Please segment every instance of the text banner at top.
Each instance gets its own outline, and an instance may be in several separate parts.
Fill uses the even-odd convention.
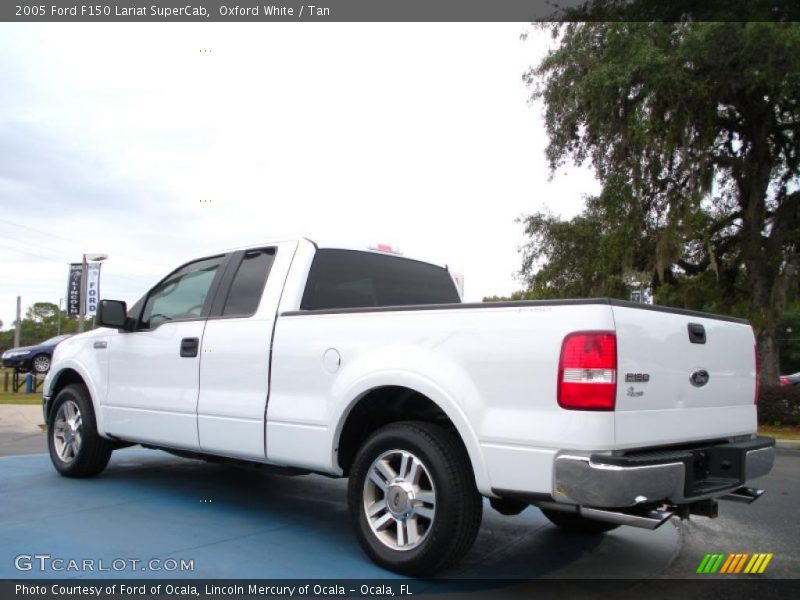
[[[228,3],[217,0],[151,0],[90,3],[73,0],[5,0],[0,5],[0,22],[286,22],[297,21],[322,22],[479,22],[588,21],[800,21],[800,3],[795,0],[707,0],[703,2],[650,0],[323,0],[274,2],[237,0]]]

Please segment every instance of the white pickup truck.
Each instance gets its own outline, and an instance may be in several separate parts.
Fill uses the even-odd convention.
[[[480,526],[484,495],[499,512],[512,515],[534,504],[557,526],[596,535],[623,524],[653,529],[674,515],[716,515],[718,498],[750,502],[763,492],[745,485],[773,468],[774,440],[756,436],[757,364],[753,331],[745,320],[605,299],[462,304],[447,267],[364,248],[323,247],[306,239],[273,242],[211,255],[182,265],[161,280],[129,310],[122,301],[101,300],[97,320],[102,327],[60,343],[44,386],[44,408],[51,459],[61,475],[90,477],[103,471],[114,448],[135,443],[189,457],[264,465],[271,469],[349,477],[348,502],[363,550],[380,565],[405,574],[430,575],[455,563],[469,550]]]

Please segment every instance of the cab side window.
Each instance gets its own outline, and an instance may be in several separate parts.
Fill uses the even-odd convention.
[[[148,295],[140,321],[139,329],[152,329],[167,321],[196,319],[201,318],[214,279],[224,258],[220,256],[194,262],[182,267],[163,280]]]
[[[275,248],[252,250],[246,252],[234,278],[222,312],[223,316],[252,316],[256,311],[260,302],[271,267],[274,261],[275,253]]]

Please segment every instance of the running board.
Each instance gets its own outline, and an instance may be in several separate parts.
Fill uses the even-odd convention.
[[[726,500],[750,504],[761,497],[764,494],[765,490],[746,487],[742,487],[726,495],[719,498],[721,500]]]
[[[631,513],[607,510],[545,501],[535,504],[540,508],[576,514],[589,519],[621,525],[625,525],[652,530],[658,528],[676,514],[674,510],[650,510],[638,513]]]

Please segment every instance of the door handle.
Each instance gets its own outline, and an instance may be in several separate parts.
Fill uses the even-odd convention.
[[[180,357],[195,357],[198,355],[199,347],[199,338],[184,338],[181,340],[180,351]]]
[[[694,344],[706,344],[706,333],[703,325],[696,323],[688,323],[687,327],[689,335],[690,342]]]

